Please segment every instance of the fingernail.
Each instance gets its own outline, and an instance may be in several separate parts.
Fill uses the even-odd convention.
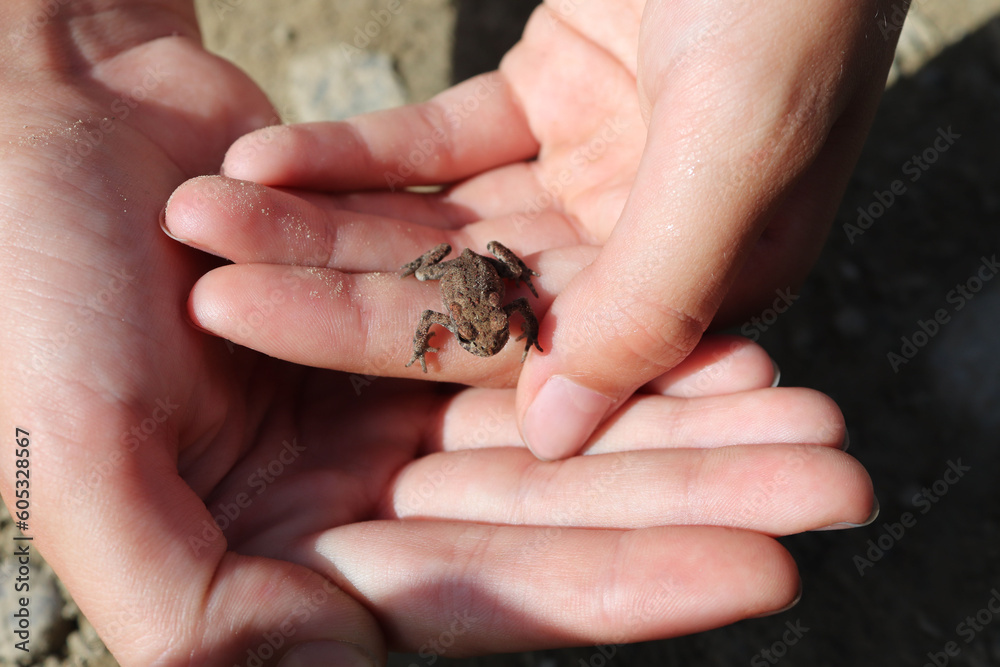
[[[765,612],[765,613],[750,617],[751,618],[765,618],[783,613],[795,607],[800,601],[802,597],[803,591],[801,579],[800,578],[798,591],[795,597],[788,605],[776,610]]]
[[[548,379],[528,409],[524,419],[522,434],[527,445],[538,458],[544,460],[557,460],[576,454],[600,423],[613,403],[612,399],[577,384],[564,376],[554,376]]]
[[[772,382],[770,386],[774,388],[779,386],[781,379],[781,371],[774,359],[771,359],[774,373]]]
[[[188,240],[177,237],[169,230],[166,224],[166,213],[169,202],[164,205],[159,214],[159,225],[162,231],[170,238],[181,243],[187,244]]]
[[[850,444],[850,438],[849,431],[845,430],[845,434],[840,449],[843,451],[848,451]]]
[[[816,529],[813,532],[836,530],[840,530],[856,528],[867,526],[874,522],[878,517],[880,509],[877,497],[873,499],[873,509],[869,516],[864,522],[860,523],[840,522],[824,527]]]
[[[318,641],[298,645],[291,649],[278,663],[279,667],[375,667],[375,662],[369,654],[361,646],[345,642],[325,641]]]

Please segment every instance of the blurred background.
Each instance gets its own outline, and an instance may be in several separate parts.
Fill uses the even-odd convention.
[[[846,414],[853,454],[870,470],[881,505],[881,515],[871,526],[851,531],[807,534],[782,540],[800,566],[804,590],[802,602],[789,612],[689,637],[624,646],[572,649],[432,662],[437,665],[545,667],[679,665],[1000,666],[1000,583],[1000,339],[1000,281],[986,280],[1000,241],[1000,0],[918,0],[911,9],[878,119],[845,198],[824,255],[793,306],[766,330],[760,340],[783,369],[783,384],[815,387],[836,399]],[[536,1],[521,0],[408,0],[390,23],[367,36],[363,29],[386,0],[290,0],[250,3],[243,0],[197,0],[207,46],[245,69],[269,94],[286,122],[334,119],[429,98],[452,83],[495,68],[505,50],[515,43]],[[48,567],[34,560],[32,664],[6,638],[0,644],[0,664],[107,666],[117,665]],[[5,512],[0,514],[0,618],[11,618],[12,537],[16,532]],[[393,655],[392,667],[430,666],[432,661],[415,655]],[[886,204],[893,181],[905,182],[905,192]],[[926,169],[912,170],[912,157],[922,155]],[[932,322],[941,309],[948,315],[936,328]]]

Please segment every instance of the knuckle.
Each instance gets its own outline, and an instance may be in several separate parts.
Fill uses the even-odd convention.
[[[617,302],[610,318],[612,333],[637,359],[665,370],[671,368],[687,357],[697,344],[710,322],[708,318],[697,316],[658,300],[634,296],[629,299]]]
[[[429,168],[435,171],[446,171],[451,167],[452,157],[455,153],[454,138],[446,121],[446,110],[435,99],[425,103],[416,105],[415,112],[423,129],[420,135],[422,139],[418,142],[421,146],[420,150],[431,150],[434,159],[427,159],[424,165],[425,170]]]

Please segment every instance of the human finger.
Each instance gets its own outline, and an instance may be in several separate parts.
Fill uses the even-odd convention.
[[[532,158],[539,147],[504,76],[495,72],[476,77],[444,92],[428,102],[365,115],[340,123],[312,123],[266,128],[236,140],[226,156],[222,171],[228,176],[269,185],[329,191],[392,190],[418,185],[436,185],[456,182],[490,169]]]
[[[770,538],[755,533],[707,527],[676,527],[620,531],[501,526],[427,520],[419,521],[379,521],[348,525],[329,532],[300,549],[300,557],[377,611],[394,649],[457,656],[575,645],[615,644],[664,638],[703,630],[784,608],[799,598],[799,578],[788,552]]]
[[[678,365],[646,384],[640,391],[648,393],[657,393],[670,396],[691,397],[734,393],[778,385],[781,371],[763,348],[746,338],[727,335],[708,335],[703,338],[689,356]]]
[[[795,42],[773,50],[769,37],[795,18],[783,10],[763,11],[717,35],[715,49],[682,50],[692,26],[712,26],[718,18],[685,3],[648,3],[640,47],[640,89],[648,103],[649,133],[636,179],[622,215],[598,258],[558,297],[542,326],[542,343],[548,352],[528,360],[519,382],[519,412],[523,437],[541,459],[559,459],[578,451],[593,430],[637,388],[682,361],[698,343],[770,217],[800,177],[817,158],[836,120],[840,119],[873,66],[889,67],[884,55],[845,50],[836,57],[817,58],[816,48],[828,55],[827,24],[803,18]],[[856,155],[871,117],[871,105],[861,105],[850,118],[844,144],[837,149],[849,158]],[[860,30],[857,8],[844,7],[837,16],[845,33]],[[808,2],[795,10],[810,15],[816,9]],[[844,70],[851,73],[850,85],[842,83]],[[748,50],[758,57],[737,57]]]
[[[468,247],[484,250],[489,241],[500,239],[526,254],[554,247],[577,245],[581,240],[564,216],[546,213],[538,216],[531,235],[523,235],[514,216],[458,224],[441,212],[436,220],[431,209],[425,208],[421,214],[392,217],[342,208],[343,202],[330,195],[277,189],[250,182],[218,177],[201,177],[187,182],[174,192],[165,210],[163,222],[165,231],[178,241],[238,263],[261,263],[327,267],[354,272],[398,269],[401,264],[442,243],[448,243],[458,250]],[[406,198],[393,212],[402,212],[418,195],[400,194]]]
[[[875,507],[871,481],[858,461],[834,447],[761,444],[700,449],[657,449],[573,457],[561,462],[540,462],[522,447],[466,450],[455,454],[444,453],[423,457],[403,470],[394,483],[391,508],[398,518],[430,518],[498,524],[630,529],[669,525],[709,525],[739,528],[771,535],[786,535],[843,524],[864,525]]]
[[[223,266],[203,276],[194,286],[189,299],[189,314],[196,325],[234,342],[294,363],[341,370],[356,374],[422,378],[494,386],[512,386],[520,370],[524,342],[510,341],[496,356],[478,357],[464,351],[449,331],[436,329],[431,343],[440,345],[439,353],[427,355],[429,373],[424,374],[419,364],[406,365],[414,350],[414,334],[424,310],[442,311],[440,289],[435,283],[425,284],[413,279],[402,279],[398,272],[351,274],[329,269],[261,264]],[[567,282],[593,257],[594,249],[587,246],[549,251],[526,259],[529,266],[543,275],[535,280],[540,298],[536,299],[522,287],[507,296],[507,301],[524,294],[537,317],[546,311],[552,292]],[[512,338],[516,338],[521,315],[513,315]]]
[[[726,447],[731,445],[804,444],[842,449],[845,440],[846,430],[842,413],[833,401],[819,392],[798,388],[750,390],[742,393],[690,398],[637,394],[593,434],[582,450],[585,455],[651,449],[702,449]],[[521,446],[517,432],[513,397],[505,390],[477,389],[459,393],[451,402],[443,415],[439,437],[432,441],[432,447],[443,450]]]

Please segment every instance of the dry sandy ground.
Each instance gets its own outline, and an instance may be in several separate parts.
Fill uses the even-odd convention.
[[[995,343],[1000,323],[1000,283],[988,285],[957,309],[947,296],[956,285],[967,284],[985,258],[1000,250],[1000,168],[1000,21],[986,22],[1000,10],[1000,0],[926,0],[915,3],[877,124],[850,187],[824,256],[793,307],[760,340],[783,367],[785,384],[813,386],[832,395],[843,406],[851,432],[852,452],[871,470],[883,511],[872,527],[844,533],[807,534],[783,541],[801,566],[805,595],[799,606],[784,614],[680,639],[595,650],[588,648],[453,661],[446,656],[435,664],[553,667],[557,665],[910,665],[939,664],[980,666],[1000,664],[1000,620],[986,605],[1000,583],[1000,494],[997,490],[1000,365]],[[251,3],[244,0],[198,0],[208,46],[245,68],[268,91],[285,120],[332,118],[384,105],[427,99],[450,82],[490,68],[513,41],[533,3],[522,0],[404,0],[405,10],[361,38],[372,14],[385,4],[375,0],[291,0]],[[47,649],[34,651],[32,665],[116,665],[56,580],[45,580],[46,566],[38,565],[39,596],[51,609]],[[940,308],[949,309],[949,320],[912,361],[894,370],[887,357]],[[895,180],[905,181],[905,191],[858,237],[849,228]],[[13,526],[7,518],[0,522],[0,612],[9,603]],[[914,180],[904,165],[950,128],[959,138]],[[393,656],[393,666],[431,665],[417,656]],[[0,665],[13,664],[10,646],[0,646]],[[945,473],[959,462],[970,469],[959,478]],[[901,532],[897,526],[908,511],[915,520]],[[345,43],[359,49],[345,58]],[[920,499],[927,488],[934,502]]]

